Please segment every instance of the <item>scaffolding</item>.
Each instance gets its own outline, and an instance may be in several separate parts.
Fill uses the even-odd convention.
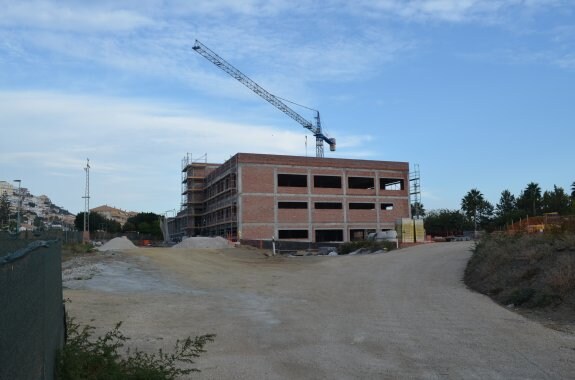
[[[194,159],[189,153],[182,160],[182,176],[181,207],[175,222],[176,237],[181,238],[188,236],[221,236],[234,241],[237,237],[237,175],[238,171],[237,156],[228,160],[223,164],[208,164],[206,155]]]
[[[208,174],[205,180],[205,186],[204,213],[202,217],[202,234],[209,236],[221,236],[231,240],[237,240],[237,202],[238,200],[237,193],[238,160],[236,155]]]
[[[414,164],[412,170],[410,170],[410,203],[412,211],[412,219],[420,219],[424,216],[421,215],[422,207],[421,198],[421,194],[420,173],[419,164]]]
[[[180,213],[179,231],[183,231],[183,235],[188,236],[194,236],[197,224],[196,220],[204,213],[203,206],[206,171],[208,167],[207,158],[207,153],[195,159],[189,152],[182,160],[182,199]]]

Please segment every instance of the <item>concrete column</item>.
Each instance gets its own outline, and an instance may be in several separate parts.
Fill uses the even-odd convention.
[[[278,237],[279,239],[278,230],[278,215],[277,198],[278,192],[277,171],[277,167],[274,167],[273,171],[274,191],[274,199],[273,203],[274,211],[274,236]]]
[[[347,177],[347,170],[343,168],[342,173],[342,187],[343,195],[342,199],[343,217],[343,241],[349,241],[349,237],[348,214],[348,209],[347,188],[348,184]]]
[[[237,188],[237,202],[236,206],[237,220],[237,229],[238,239],[243,239],[242,228],[242,209],[243,211],[242,198],[243,193],[242,184],[242,166],[238,163],[237,170],[236,186]]]
[[[312,195],[313,177],[311,173],[311,169],[307,169],[308,183],[308,217],[308,241],[312,242],[313,240],[312,234],[313,232],[313,223],[312,216],[313,212],[312,207],[313,209]]]

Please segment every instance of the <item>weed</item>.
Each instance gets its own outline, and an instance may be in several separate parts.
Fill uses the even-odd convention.
[[[177,364],[182,363],[189,365],[194,364],[194,360],[205,352],[204,347],[208,342],[213,342],[215,335],[209,334],[186,339],[182,341],[177,341],[173,353],[164,353],[161,349],[155,354],[149,354],[138,350],[132,351],[126,350],[125,355],[121,355],[119,351],[129,339],[120,332],[121,321],[103,336],[93,339],[94,327],[90,326],[81,326],[72,319],[67,318],[67,342],[57,358],[56,373],[56,378],[62,380],[89,379],[144,379],[155,380],[172,379],[195,372],[200,372],[195,368],[180,368]]]
[[[71,253],[76,254],[87,253],[92,251],[94,247],[90,244],[78,243],[68,243],[63,245],[62,249]]]
[[[575,288],[575,257],[572,255],[563,255],[557,259],[558,265],[549,271],[548,278],[548,282],[551,287],[555,290],[560,293],[565,293]]]
[[[536,292],[535,289],[529,288],[521,288],[513,291],[509,297],[508,296],[507,301],[506,303],[516,305],[514,306],[519,306],[526,303],[533,297]]]
[[[366,249],[372,252],[380,250],[390,251],[396,248],[395,242],[387,241],[380,241],[362,240],[360,241],[346,242],[339,247],[338,252],[341,255],[345,255],[360,249]]]
[[[532,304],[535,307],[540,307],[555,306],[559,305],[563,301],[562,297],[556,294],[542,292],[538,293],[533,297]]]
[[[540,271],[539,268],[535,267],[531,267],[526,270],[525,271],[521,276],[521,279],[524,280],[529,280],[536,276]]]
[[[472,255],[465,270],[465,282],[470,288],[489,295],[502,304],[511,304],[524,307],[539,307],[571,305],[575,299],[575,235],[568,233],[561,233],[556,232],[547,234],[518,234],[514,235],[496,234],[486,235],[477,242]]]

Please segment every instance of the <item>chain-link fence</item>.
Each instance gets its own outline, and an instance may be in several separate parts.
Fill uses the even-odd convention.
[[[65,324],[62,291],[61,260],[61,241],[23,240],[11,238],[5,235],[0,238],[0,379],[53,379],[56,352],[64,344]]]

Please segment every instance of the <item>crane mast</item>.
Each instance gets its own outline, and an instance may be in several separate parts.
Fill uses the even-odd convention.
[[[222,58],[196,39],[193,49],[198,53],[234,78],[271,104],[297,122],[305,128],[311,131],[316,138],[316,157],[324,157],[323,141],[327,142],[330,147],[330,151],[335,151],[336,146],[336,142],[335,138],[329,138],[322,133],[320,117],[319,111],[316,110],[315,124],[305,119],[274,95],[270,93]]]

